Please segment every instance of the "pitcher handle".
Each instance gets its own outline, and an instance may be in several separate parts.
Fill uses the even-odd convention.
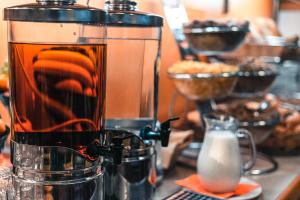
[[[256,146],[254,142],[253,136],[252,135],[248,130],[244,129],[238,129],[237,133],[237,137],[240,138],[247,138],[249,141],[249,145],[251,153],[251,159],[244,164],[243,169],[244,171],[248,171],[249,170],[255,165],[256,161],[257,154],[256,151]]]

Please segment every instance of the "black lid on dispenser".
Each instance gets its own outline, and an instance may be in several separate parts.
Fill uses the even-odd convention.
[[[99,9],[82,5],[73,4],[77,1],[75,0],[37,0],[37,3],[27,4],[10,7],[4,9],[4,20],[15,21],[40,22],[76,23],[91,24],[102,24],[106,23],[107,19],[107,15],[106,11]]]
[[[106,1],[106,7],[108,11],[108,25],[110,26],[143,27],[162,27],[163,25],[163,18],[160,16],[145,12],[144,12],[137,10],[137,4],[135,1],[127,0],[109,0],[111,1]]]

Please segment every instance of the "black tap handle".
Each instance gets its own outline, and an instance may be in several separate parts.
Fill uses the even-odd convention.
[[[177,116],[176,118],[172,118],[162,123],[161,124],[158,131],[152,131],[151,127],[150,126],[146,126],[140,133],[140,137],[144,140],[160,140],[163,147],[167,147],[169,142],[169,139],[171,131],[171,122],[179,119]]]
[[[112,141],[111,145],[107,146],[103,146],[101,145],[97,142],[90,144],[87,148],[87,154],[94,157],[102,156],[112,158],[113,160],[113,164],[116,165],[117,165],[121,164],[122,160],[123,146],[123,138],[113,138]]]
[[[127,139],[125,138],[127,137],[113,137],[112,140],[111,148],[111,152],[114,164],[117,165],[121,164],[122,163],[123,147],[123,140]]]
[[[113,164],[118,165],[122,163],[123,147],[123,146],[121,143],[120,145],[116,144],[112,144],[111,149],[111,154],[113,155],[111,155],[113,159]]]
[[[175,118],[171,118],[167,120],[166,121],[161,123],[161,129],[166,129],[171,130],[171,122],[178,120],[179,120],[179,117],[173,117]]]
[[[174,121],[178,120],[180,118],[178,117],[169,119],[166,121],[162,123],[161,124],[160,133],[160,137],[161,143],[163,147],[167,147],[168,146],[171,130],[171,122]]]
[[[123,141],[129,137],[123,137],[115,136],[113,137],[112,138],[111,143],[114,145],[118,146],[122,146]]]
[[[108,152],[108,148],[103,149],[105,148],[104,147],[100,145],[98,141],[94,141],[94,142],[88,145],[86,151],[86,152],[89,156],[96,157],[101,156],[99,155],[103,156],[107,156]]]

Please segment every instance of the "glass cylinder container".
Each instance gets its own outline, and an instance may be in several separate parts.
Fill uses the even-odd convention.
[[[136,2],[125,0],[119,0],[117,1],[107,1],[106,5],[109,15],[107,31],[108,54],[107,61],[108,66],[107,71],[106,114],[106,127],[109,129],[120,129],[132,132],[138,131],[146,126],[151,126],[154,130],[157,121],[158,81],[160,58],[160,52],[161,30],[163,23],[162,17],[136,10]]]
[[[5,18],[8,22],[9,59],[10,69],[10,89],[12,120],[12,158],[14,177],[16,189],[16,199],[101,199],[101,183],[98,178],[102,176],[99,157],[93,157],[86,152],[87,146],[100,139],[104,120],[104,110],[106,55],[106,12],[95,8],[74,4],[74,0],[37,0],[37,3],[29,4],[6,8],[4,12]]]

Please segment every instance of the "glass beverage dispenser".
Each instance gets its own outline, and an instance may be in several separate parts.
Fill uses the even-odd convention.
[[[109,15],[107,31],[108,54],[107,61],[108,66],[107,71],[106,113],[106,128],[116,130],[125,130],[138,133],[141,129],[147,126],[154,130],[157,122],[157,111],[158,81],[160,58],[160,45],[163,22],[163,18],[153,14],[138,11],[136,2],[127,0],[114,0],[105,2]]]
[[[104,113],[106,45],[106,11],[74,4],[76,0],[37,0],[37,3],[29,4],[6,8],[4,12],[8,25],[11,98],[12,126],[12,135],[11,142],[13,170],[13,178],[16,191],[16,199],[102,199],[102,184],[101,157],[88,154],[87,147],[94,142],[101,142],[101,132],[103,131]]]
[[[123,147],[121,163],[117,166],[108,159],[105,159],[104,168],[105,199],[114,200],[147,199],[152,199],[155,187],[161,174],[156,164],[157,152],[155,149],[157,143],[153,140],[160,140],[163,147],[167,146],[170,133],[170,123],[174,118],[160,124],[157,120],[158,84],[160,59],[160,46],[163,22],[163,18],[153,14],[140,11],[137,8],[137,3],[130,0],[112,0],[106,2],[106,8],[108,12],[107,35],[107,66],[106,115],[105,130],[106,128],[106,142],[112,138],[124,135],[130,138],[123,142]]]

